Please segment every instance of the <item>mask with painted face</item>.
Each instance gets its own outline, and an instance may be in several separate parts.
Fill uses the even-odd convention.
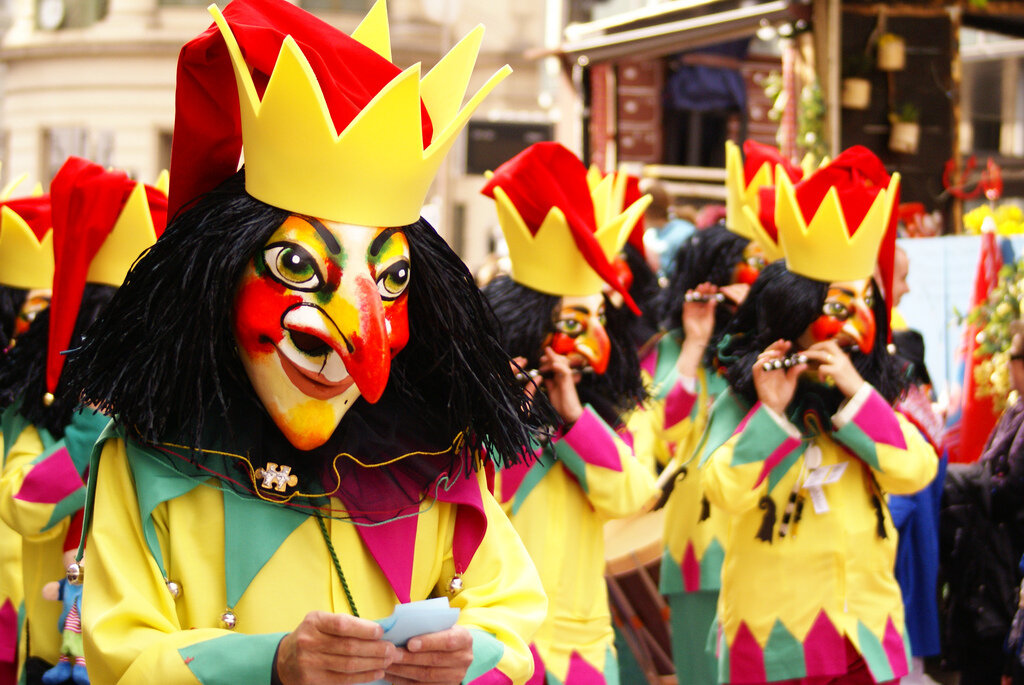
[[[553,326],[554,330],[545,341],[544,346],[549,346],[559,354],[567,356],[573,369],[582,371],[587,368],[597,374],[603,374],[607,369],[610,358],[611,345],[607,331],[604,310],[604,296],[600,294],[578,297],[564,296],[555,315]]]
[[[827,293],[822,315],[814,321],[799,341],[800,346],[805,348],[815,343],[834,339],[840,346],[849,351],[856,349],[865,354],[870,354],[874,347],[876,324],[873,308],[875,294],[873,282],[871,278],[858,281],[835,282],[830,284]]]
[[[405,345],[409,339],[407,286],[410,278],[409,246],[402,229],[357,226],[292,215],[274,233],[245,270],[235,298],[234,331],[241,359],[256,393],[285,437],[296,447],[306,451],[322,445],[331,437],[345,413],[360,395],[372,404],[380,398],[388,381],[391,360]]]

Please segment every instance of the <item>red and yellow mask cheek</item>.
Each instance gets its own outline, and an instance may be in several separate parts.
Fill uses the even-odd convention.
[[[604,295],[598,294],[593,296],[579,297],[564,297],[554,316],[553,331],[545,341],[544,346],[550,346],[556,353],[569,357],[571,365],[577,368],[590,367],[596,374],[602,374],[606,371],[610,358],[610,341],[605,327],[604,308]]]
[[[391,359],[406,345],[409,335],[406,287],[410,276],[409,246],[404,233],[398,229],[355,226],[292,215],[275,232],[246,268],[236,293],[233,325],[240,357],[256,393],[283,434],[299,449],[308,450],[324,444],[336,429],[342,417],[359,396],[376,403],[387,384]]]
[[[50,289],[33,289],[28,292],[24,303],[15,320],[12,339],[15,339],[27,331],[31,324],[39,313],[49,307],[51,295]]]
[[[848,348],[856,346],[865,354],[870,354],[874,346],[876,330],[876,323],[872,308],[874,293],[872,279],[865,279],[861,281],[839,282],[830,284],[823,307],[823,314],[812,323],[805,335],[811,343],[835,339],[840,346]]]

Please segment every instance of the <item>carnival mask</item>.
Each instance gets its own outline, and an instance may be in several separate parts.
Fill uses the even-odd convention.
[[[814,343],[835,339],[841,347],[848,348],[855,346],[865,354],[870,354],[873,348],[876,330],[876,324],[872,308],[874,295],[873,280],[869,278],[859,281],[837,282],[830,284],[827,293],[822,316],[815,320],[801,338],[800,343],[802,347],[807,347]]]
[[[39,313],[49,307],[51,296],[51,289],[33,289],[28,291],[25,301],[15,320],[12,338],[12,345],[14,339],[26,332]]]
[[[610,357],[610,342],[605,326],[604,297],[601,293],[588,296],[564,296],[554,315],[554,332],[545,340],[544,347],[550,346],[557,354],[568,356],[571,367],[582,370],[586,366],[599,375],[606,371]]]
[[[282,224],[248,265],[236,293],[234,329],[240,356],[253,387],[280,430],[295,447],[306,451],[324,444],[334,432],[345,413],[360,395],[372,404],[380,398],[388,381],[391,360],[406,344],[409,336],[407,287],[410,276],[409,245],[403,229],[357,226],[293,215]]]

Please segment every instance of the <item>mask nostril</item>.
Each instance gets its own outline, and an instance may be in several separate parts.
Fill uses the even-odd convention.
[[[304,353],[311,356],[325,356],[331,352],[331,348],[323,340],[316,336],[293,330],[289,330],[289,336],[295,347]]]

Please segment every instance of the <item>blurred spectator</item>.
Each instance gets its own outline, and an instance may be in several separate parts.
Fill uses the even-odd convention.
[[[658,180],[648,178],[640,181],[640,192],[652,195],[652,201],[645,214],[647,229],[644,235],[644,245],[648,261],[652,269],[661,275],[669,275],[673,272],[675,254],[686,238],[695,231],[694,223],[679,216],[673,211],[669,194],[665,188]]]

